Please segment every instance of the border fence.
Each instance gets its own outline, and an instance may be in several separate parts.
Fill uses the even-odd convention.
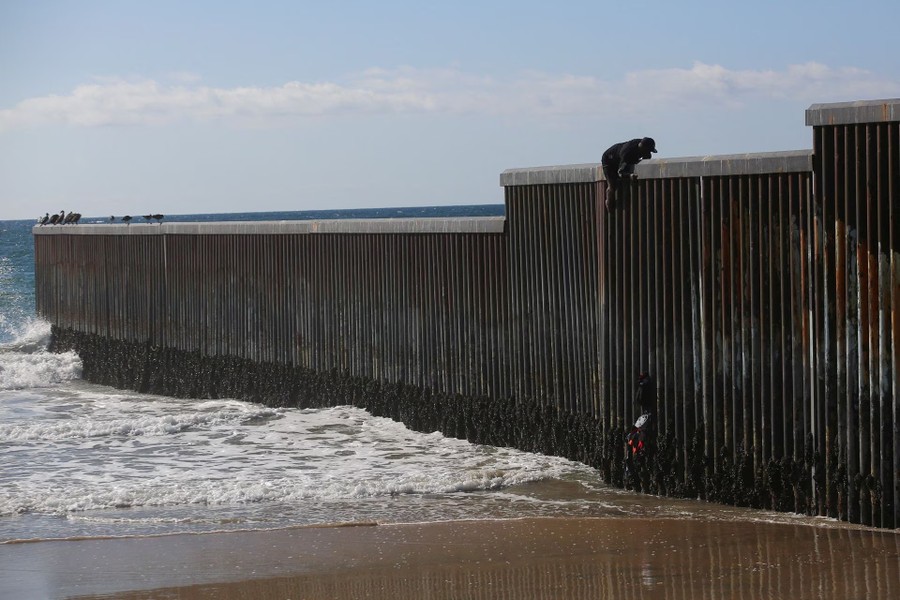
[[[499,178],[505,190],[506,218],[483,218],[253,223],[180,223],[35,227],[37,310],[54,325],[55,347],[79,349],[87,379],[147,391],[202,397],[228,395],[280,404],[355,403],[423,429],[437,429],[476,441],[559,454],[597,466],[607,481],[649,492],[821,515],[888,528],[900,526],[900,387],[900,144],[900,100],[813,105],[805,115],[813,131],[813,150],[652,160],[637,165],[638,181],[627,185],[621,207],[608,213],[600,164],[505,170]],[[637,375],[649,372],[655,385],[656,445],[637,476],[622,469],[623,435],[639,414],[633,397]]]

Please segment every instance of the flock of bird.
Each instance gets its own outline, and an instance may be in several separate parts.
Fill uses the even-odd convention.
[[[49,213],[45,213],[45,216],[38,219],[37,221],[40,226],[51,225],[77,224],[81,218],[81,213],[60,211],[60,214],[49,215]],[[146,222],[156,221],[160,224],[165,216],[162,214],[150,214],[142,216]],[[133,216],[125,215],[120,220],[127,225],[133,220]],[[111,216],[108,222],[112,223],[116,222],[116,216]]]
[[[142,215],[146,222],[150,222],[154,220],[159,223],[163,220],[164,216],[163,214],[149,214],[147,215]],[[126,215],[121,218],[121,222],[128,224],[134,219],[131,215]],[[116,216],[110,216],[110,222],[116,222]]]
[[[46,212],[44,217],[37,219],[40,226],[48,225],[77,224],[81,217],[80,213],[71,212],[67,213],[63,210],[58,214],[50,215]]]

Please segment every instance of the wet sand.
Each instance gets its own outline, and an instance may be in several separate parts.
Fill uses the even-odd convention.
[[[591,519],[537,518],[533,519],[311,528],[196,535],[54,541],[0,545],[0,598],[185,598],[292,598],[453,599],[460,598],[673,599],[768,598],[900,599],[900,533],[826,523],[820,526],[757,522],[656,519]]]

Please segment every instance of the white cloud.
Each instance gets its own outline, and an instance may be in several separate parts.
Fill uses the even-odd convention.
[[[0,110],[0,130],[46,123],[60,123],[79,126],[158,124],[184,119],[242,118],[247,119],[264,119],[288,116],[309,116],[346,113],[403,112],[427,110],[429,106],[427,95],[398,91],[388,92],[343,86],[332,83],[311,83],[289,82],[277,87],[252,87],[218,88],[203,86],[163,85],[155,81],[128,81],[118,80],[77,86],[69,95],[53,95],[24,100],[11,109]]]
[[[505,79],[467,73],[457,69],[370,69],[341,82],[287,82],[280,86],[220,88],[202,85],[196,74],[173,73],[171,83],[143,80],[101,79],[77,87],[68,94],[29,98],[0,111],[0,131],[46,124],[62,124],[74,126],[151,125],[180,121],[217,119],[258,123],[280,122],[287,118],[335,116],[353,114],[426,113],[552,116],[598,115],[608,111],[657,112],[668,107],[724,107],[732,109],[768,100],[789,100],[808,103],[900,96],[900,82],[857,68],[835,68],[815,63],[790,66],[784,70],[730,70],[722,66],[698,62],[688,69],[647,70],[630,73],[621,81],[608,81],[593,76],[561,75],[532,72]]]
[[[729,70],[720,65],[710,65],[697,62],[689,69],[647,70],[630,74],[626,80],[629,97],[638,98],[653,94],[658,99],[678,105],[723,105],[735,108],[768,100],[788,100],[804,103],[844,101],[900,96],[900,81],[882,77],[865,70],[851,67],[834,68],[814,62],[789,66],[785,71],[765,70]]]

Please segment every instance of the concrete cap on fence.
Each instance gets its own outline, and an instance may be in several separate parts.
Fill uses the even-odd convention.
[[[812,170],[812,150],[796,150],[792,151],[652,159],[637,164],[635,171],[638,176],[645,179],[741,175],[798,172],[808,172]],[[588,183],[604,180],[601,164],[597,163],[504,170],[500,176],[500,186],[508,186],[572,183]]]
[[[502,172],[500,178],[500,186],[506,186],[594,182],[602,179],[602,169],[599,163],[581,164],[527,168],[509,169]]]
[[[806,111],[806,126],[819,126],[872,123],[900,121],[900,99],[884,99],[880,100],[813,104]]]
[[[40,235],[192,235],[253,234],[271,235],[276,234],[430,234],[467,233],[503,233],[505,216],[487,217],[423,218],[344,219],[308,221],[241,221],[219,222],[168,222],[160,224],[88,224],[34,227],[33,232]]]

